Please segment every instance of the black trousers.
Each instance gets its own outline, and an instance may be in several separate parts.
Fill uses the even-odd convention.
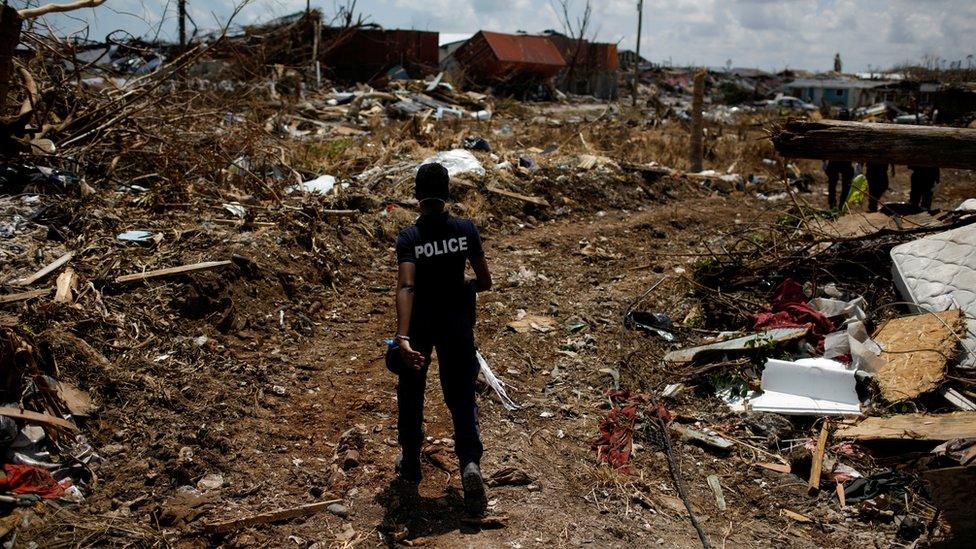
[[[866,175],[868,182],[868,211],[873,212],[877,211],[880,200],[889,187],[888,167],[885,165],[881,168],[875,168],[870,165],[866,171]]]
[[[848,161],[836,161],[832,160],[827,162],[825,169],[828,181],[828,207],[833,208],[838,206],[836,199],[836,187],[839,179],[841,183],[841,198],[839,204],[842,207],[846,203],[854,176],[854,172],[852,163]]]
[[[927,174],[920,174],[913,172],[911,178],[911,184],[909,202],[913,205],[925,210],[930,210],[935,190],[936,180]]]
[[[420,371],[405,367],[401,371],[397,388],[398,410],[398,438],[404,455],[419,455],[424,439],[423,420],[424,398],[428,368],[432,351],[436,350],[438,359],[440,380],[445,402],[451,414],[454,428],[455,451],[462,468],[469,462],[480,463],[483,452],[479,426],[476,398],[476,381],[480,367],[477,361],[473,330],[473,323],[466,313],[456,315],[440,316],[436,319],[414,318],[411,323],[411,347],[429,359]]]

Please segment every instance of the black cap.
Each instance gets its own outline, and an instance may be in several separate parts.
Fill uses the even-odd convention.
[[[416,176],[415,195],[418,201],[434,199],[446,202],[449,197],[449,174],[446,168],[442,165],[438,163],[430,163],[422,165],[419,169]]]

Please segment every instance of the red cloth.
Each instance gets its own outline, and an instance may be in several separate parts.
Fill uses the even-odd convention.
[[[0,491],[8,491],[19,494],[36,494],[46,499],[56,499],[64,495],[64,487],[55,480],[49,471],[31,465],[15,464],[4,464],[4,470],[6,477],[0,480]]]
[[[759,330],[766,330],[776,328],[784,328],[803,327],[808,329],[820,347],[826,335],[834,331],[834,325],[825,315],[811,308],[807,303],[807,299],[800,284],[792,279],[786,279],[776,288],[771,304],[772,310],[755,313],[751,317],[754,329]]]
[[[633,446],[633,435],[637,412],[637,407],[643,400],[642,396],[631,397],[629,391],[617,391],[609,394],[610,400],[616,405],[599,424],[600,435],[592,442],[591,447],[597,451],[598,458],[621,472],[630,473],[629,463]]]

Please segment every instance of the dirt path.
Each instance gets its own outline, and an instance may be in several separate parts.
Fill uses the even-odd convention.
[[[636,451],[642,465],[631,479],[598,467],[589,445],[607,408],[605,393],[614,383],[607,371],[619,363],[621,338],[647,338],[641,334],[620,332],[619,315],[629,302],[688,258],[657,255],[696,247],[700,241],[698,225],[721,215],[731,223],[743,213],[743,204],[721,199],[690,199],[640,212],[617,212],[527,226],[508,234],[489,234],[485,243],[497,289],[480,297],[478,341],[495,373],[511,384],[510,395],[524,408],[509,413],[487,392],[479,398],[486,453],[482,465],[487,476],[507,466],[529,474],[532,485],[492,488],[490,512],[508,516],[507,528],[478,531],[461,524],[459,485],[451,446],[451,427],[433,367],[427,393],[428,456],[419,498],[402,498],[390,486],[396,447],[394,378],[383,368],[381,342],[393,329],[392,288],[396,268],[392,248],[375,261],[375,268],[340,295],[331,310],[323,309],[318,339],[309,347],[283,345],[280,350],[281,376],[270,375],[287,391],[284,397],[265,400],[257,425],[270,429],[252,450],[266,478],[244,480],[234,501],[243,509],[224,511],[231,517],[258,503],[266,509],[272,493],[279,507],[325,498],[343,499],[350,515],[346,520],[326,512],[302,521],[267,527],[227,539],[228,543],[284,545],[287,539],[304,542],[382,544],[377,530],[408,531],[408,538],[437,547],[620,546],[655,544],[695,547],[699,544],[671,487],[662,455],[652,448]],[[729,487],[730,512],[718,513],[704,481],[703,460],[710,462],[706,468],[720,470],[725,466],[708,453],[687,456],[692,494],[712,543],[812,545],[773,524],[761,500],[750,497],[748,487]],[[548,333],[515,334],[505,328],[518,309],[555,317],[556,329]],[[354,427],[364,434],[359,464],[344,471],[334,457],[341,433]],[[677,298],[665,283],[652,301],[673,306]],[[571,334],[563,325],[573,317],[589,325],[585,331]],[[240,472],[247,472],[248,460],[243,455]],[[748,212],[761,207],[750,201]]]

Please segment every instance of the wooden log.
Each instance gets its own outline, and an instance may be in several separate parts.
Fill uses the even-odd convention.
[[[33,290],[25,292],[13,294],[0,295],[0,304],[13,303],[43,297],[51,293],[52,288],[44,288],[46,289]]]
[[[33,274],[27,277],[13,281],[10,285],[19,286],[28,286],[46,277],[71,260],[76,253],[72,251],[64,254],[52,262]]]
[[[865,161],[901,165],[916,165],[946,168],[976,169],[976,129],[869,123],[841,121],[790,121],[774,135],[773,141],[778,153],[787,158],[805,158],[809,159]]]
[[[232,264],[232,261],[227,260],[219,261],[205,262],[182,266],[120,276],[115,279],[115,283],[119,284],[137,281],[142,281],[157,278],[219,268]]]
[[[243,518],[223,522],[204,524],[204,530],[209,533],[227,533],[259,524],[266,524],[288,519],[307,516],[326,510],[328,506],[343,501],[338,499],[313,503],[290,508],[262,513]]]

